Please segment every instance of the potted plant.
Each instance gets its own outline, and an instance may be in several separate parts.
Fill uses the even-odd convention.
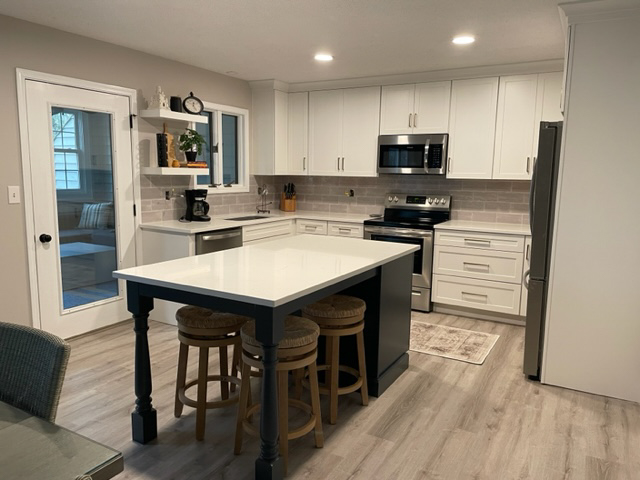
[[[192,162],[195,161],[197,156],[202,154],[202,148],[206,143],[205,138],[195,130],[191,129],[186,129],[186,131],[179,136],[179,149],[184,152],[188,162]]]

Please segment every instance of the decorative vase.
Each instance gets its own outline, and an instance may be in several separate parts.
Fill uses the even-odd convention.
[[[197,155],[197,151],[185,151],[185,156],[187,160],[187,162],[192,162],[196,161]]]

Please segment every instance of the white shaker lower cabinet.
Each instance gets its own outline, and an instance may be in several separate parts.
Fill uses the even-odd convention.
[[[520,316],[526,316],[528,293],[528,287],[527,287],[529,279],[528,274],[530,266],[531,246],[531,236],[527,236],[525,239],[525,248],[523,264],[523,270],[522,289],[520,307]]]
[[[452,82],[449,128],[450,140],[448,157],[447,178],[488,179],[492,178],[498,90],[498,77],[476,79],[456,80]]]
[[[433,274],[432,301],[437,304],[450,305],[515,316],[520,315],[522,289],[524,236],[503,234],[445,230],[436,232],[435,239]]]
[[[286,220],[280,220],[272,222],[245,226],[243,227],[243,245],[249,245],[273,239],[279,237],[284,237],[294,235],[294,229],[293,220],[288,219]]]

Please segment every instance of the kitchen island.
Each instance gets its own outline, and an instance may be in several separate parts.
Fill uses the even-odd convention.
[[[411,310],[411,279],[415,246],[346,238],[299,235],[248,246],[116,271],[113,276],[127,281],[127,302],[135,323],[135,410],[132,414],[132,435],[135,442],[146,443],[157,437],[157,414],[151,403],[152,384],[150,355],[147,336],[149,312],[153,309],[153,299],[157,298],[250,316],[256,319],[256,335],[263,348],[262,413],[260,420],[261,450],[255,465],[256,479],[283,478],[282,463],[278,455],[278,434],[276,370],[278,344],[283,334],[283,323],[286,315],[296,312],[303,306],[339,292],[358,296],[366,302],[365,325],[365,345],[369,388],[372,395],[380,395],[408,366],[408,351]]]

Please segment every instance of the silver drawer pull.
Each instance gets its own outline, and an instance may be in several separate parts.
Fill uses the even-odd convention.
[[[412,290],[412,295],[418,296],[422,296],[423,294],[423,292],[421,291]]]
[[[312,225],[305,225],[305,229],[309,230],[310,229],[314,230],[318,228],[318,226]]]
[[[490,266],[487,264],[483,264],[468,262],[463,262],[463,268],[478,269],[482,269],[488,272],[490,270]]]
[[[491,241],[489,240],[475,239],[471,239],[465,238],[464,241],[464,243],[473,244],[479,244],[485,246],[489,246],[491,245]]]
[[[342,232],[342,231],[345,232],[349,232],[350,234],[351,230],[352,229],[345,227],[338,227],[338,230]]]
[[[484,304],[488,303],[488,297],[487,295],[472,293],[466,292],[462,291],[464,292],[461,292],[462,297],[466,296],[471,297],[473,297],[466,300],[477,303],[484,303]]]

